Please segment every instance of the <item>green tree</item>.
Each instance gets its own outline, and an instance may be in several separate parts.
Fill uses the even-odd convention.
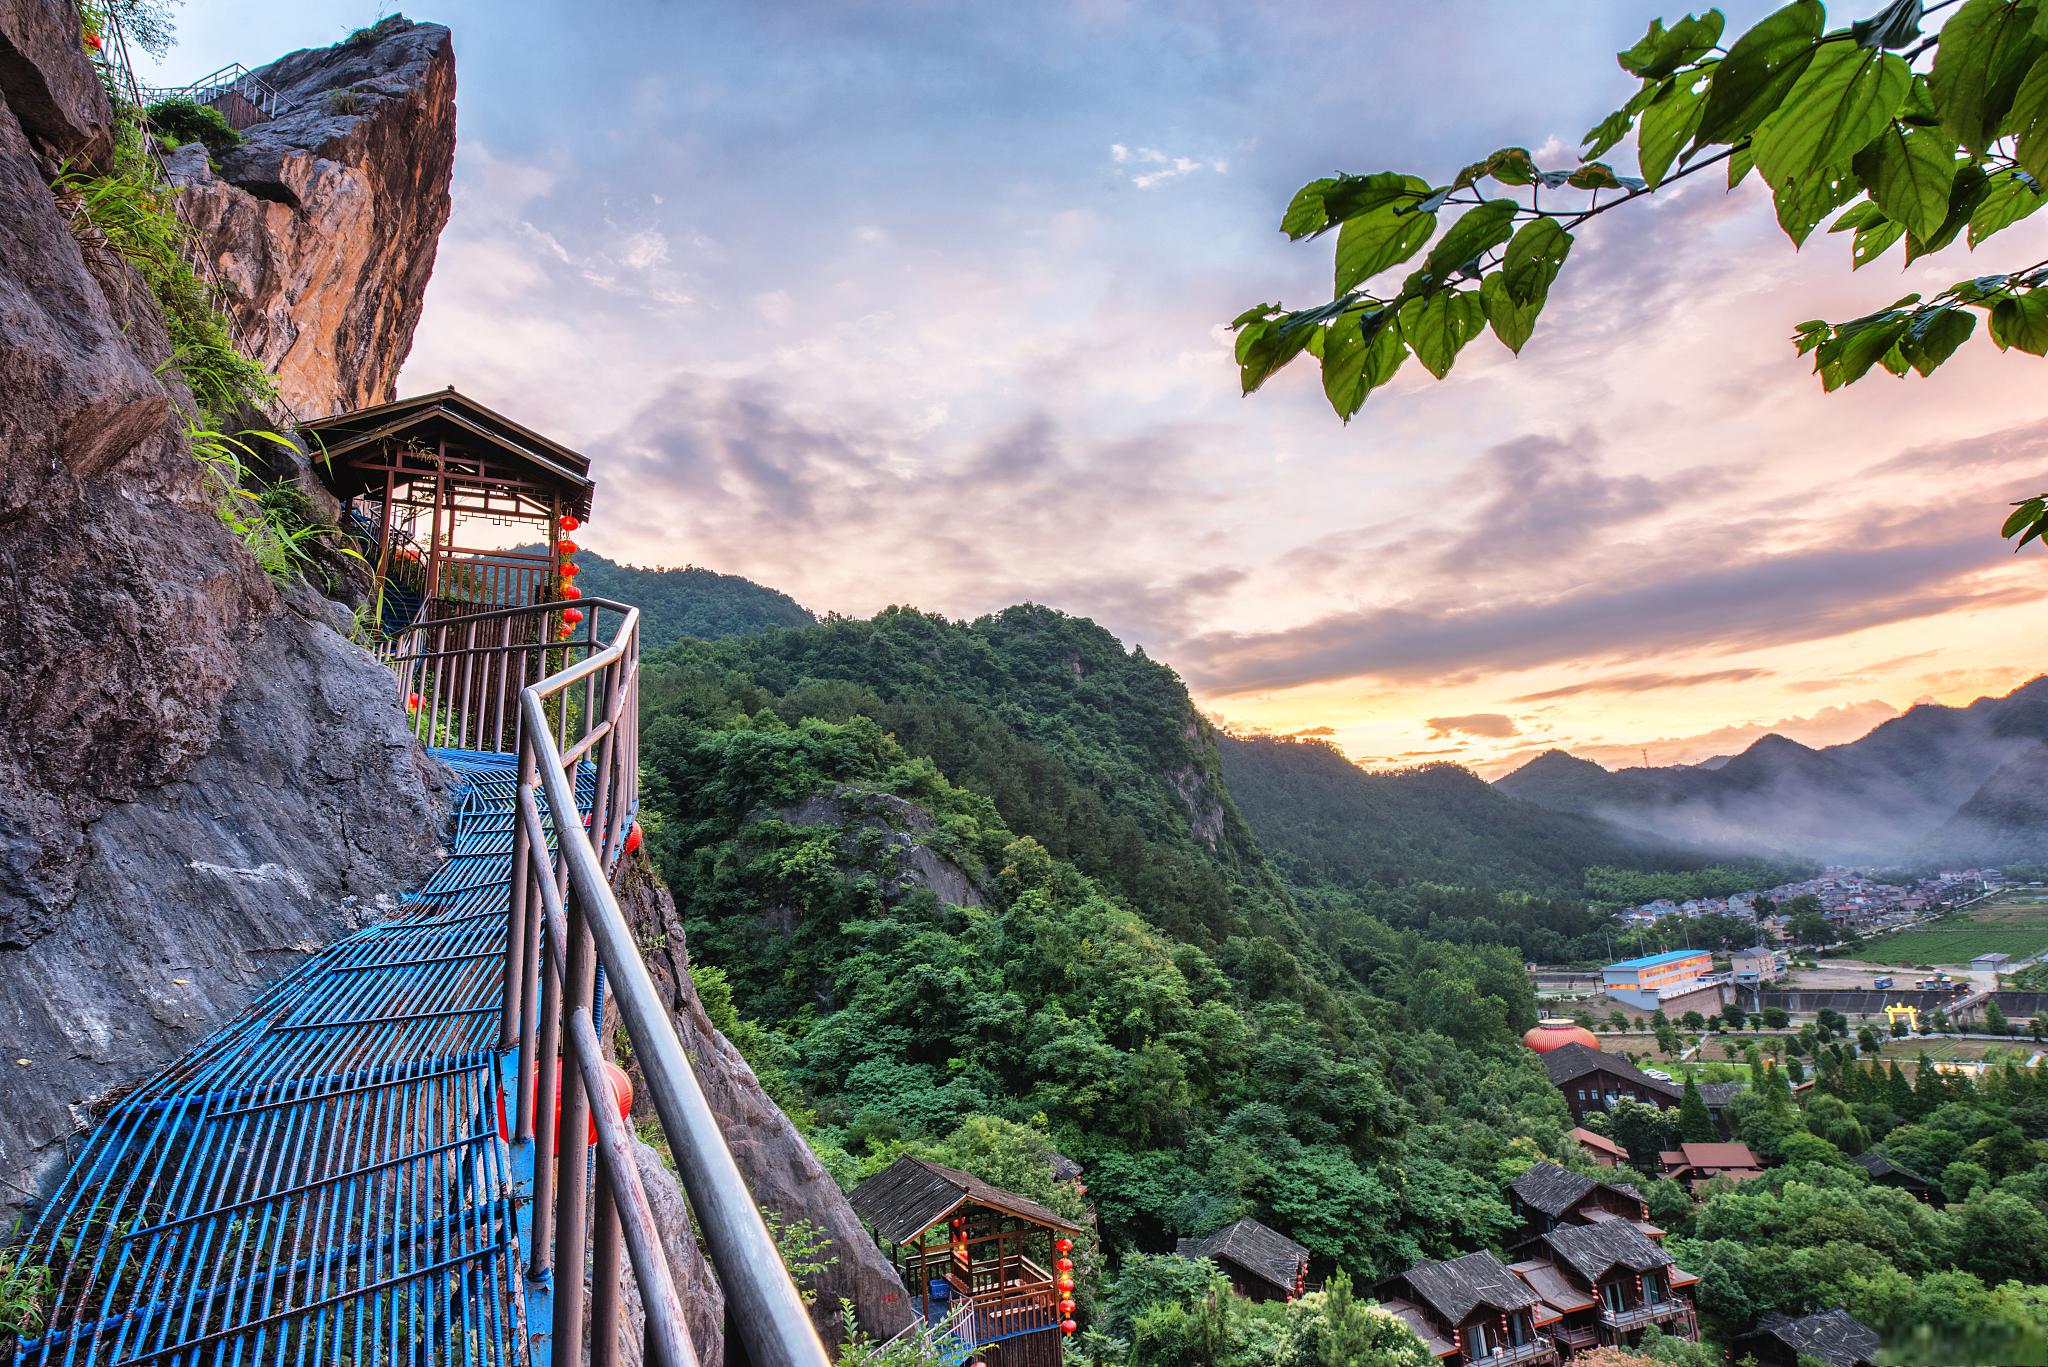
[[[1790,1019],[1788,1011],[1784,1007],[1768,1006],[1763,1009],[1761,1014],[1764,1026],[1769,1029],[1782,1030],[1788,1027]]]
[[[1881,1051],[1881,1043],[1877,1035],[1871,1026],[1865,1025],[1859,1028],[1857,1036],[1860,1049],[1865,1055],[1874,1056]]]
[[[2009,1024],[2005,1014],[1995,999],[1987,998],[1984,1005],[1984,1026],[1987,1033],[2000,1034],[2010,1034]]]
[[[1738,1030],[1744,1028],[1748,1018],[1748,1014],[1745,1008],[1734,1002],[1730,1002],[1722,1008],[1722,1017],[1730,1028]]]
[[[1713,1142],[1719,1139],[1719,1134],[1693,1076],[1687,1073],[1677,1126],[1679,1140],[1686,1142]]]
[[[1871,17],[1830,31],[1819,0],[1794,0],[1726,43],[1721,11],[1653,24],[1617,61],[1640,86],[1625,104],[1586,133],[1577,165],[1544,166],[1523,146],[1485,154],[1446,181],[1393,171],[1323,177],[1300,188],[1284,212],[1280,230],[1294,240],[1336,233],[1333,298],[1294,312],[1263,303],[1234,319],[1242,387],[1247,394],[1304,352],[1320,362],[1325,398],[1346,422],[1414,356],[1436,378],[1487,328],[1513,353],[1527,343],[1580,230],[1599,216],[1719,167],[1731,187],[1754,173],[1771,189],[1780,225],[1796,246],[1832,217],[1831,232],[1853,232],[1852,268],[1871,263],[1901,242],[1908,263],[1966,234],[1973,248],[2048,203],[2048,40],[2033,0],[1966,0],[1930,35],[1922,0],[1896,0]],[[2008,271],[1979,274],[1926,297],[1916,292],[1847,323],[1800,322],[1793,338],[1829,392],[1881,366],[1894,375],[1931,373],[1973,336],[1981,315],[1995,347],[2048,355],[2048,260]],[[2002,530],[2023,544],[2048,530],[2048,494],[2020,503]],[[1633,135],[1639,175],[1627,177],[1600,159]],[[1811,943],[1826,939],[1794,914],[1794,935]],[[1397,283],[1392,269],[1419,258]]]
[[[1285,1324],[1275,1367],[1420,1367],[1432,1367],[1433,1360],[1424,1345],[1400,1320],[1355,1295],[1349,1274],[1339,1269],[1321,1290],[1302,1296],[1287,1307]]]
[[[1689,1010],[1680,1018],[1685,1029],[1696,1032],[1704,1030],[1707,1022],[1698,1010]]]

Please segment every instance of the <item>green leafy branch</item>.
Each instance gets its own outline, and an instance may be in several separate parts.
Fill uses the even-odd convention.
[[[1779,224],[1797,246],[1832,216],[1831,232],[1852,232],[1851,269],[1860,269],[1903,240],[1907,264],[1966,235],[1972,249],[2048,202],[2048,0],[1893,0],[1869,17],[1829,31],[1821,0],[1793,0],[1726,44],[1720,10],[1652,25],[1617,61],[1641,83],[1628,102],[1587,131],[1576,167],[1541,168],[1526,147],[1501,148],[1441,184],[1395,171],[1322,177],[1295,193],[1280,226],[1292,240],[1337,233],[1331,300],[1300,310],[1264,303],[1233,320],[1243,390],[1248,394],[1304,352],[1317,359],[1330,406],[1346,422],[1414,356],[1437,379],[1484,330],[1517,354],[1530,338],[1581,225],[1719,164],[1731,189],[1755,172],[1771,190]],[[1915,296],[1847,324],[1802,323],[1793,338],[1830,391],[1882,366],[1894,375],[1931,373],[1975,332],[1974,309],[1986,312],[1995,346],[2048,353],[2048,296],[2039,295],[2043,266],[1963,281],[1925,302]],[[1634,135],[1640,176],[1624,176],[1600,158]],[[1391,290],[1370,282],[1420,255],[1421,261]],[[1937,34],[1923,33],[1928,16],[1955,8]]]

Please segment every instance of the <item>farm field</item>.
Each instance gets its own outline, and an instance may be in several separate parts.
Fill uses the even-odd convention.
[[[1923,963],[1947,967],[1967,964],[1978,953],[2005,952],[2022,961],[2048,950],[2048,895],[2035,888],[2006,894],[1940,926],[1912,930],[1871,943],[1864,952],[1868,961],[1889,964]]]

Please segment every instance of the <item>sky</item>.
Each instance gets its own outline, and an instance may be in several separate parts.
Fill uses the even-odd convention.
[[[1901,272],[1899,253],[1851,275],[1846,238],[1819,234],[1795,252],[1759,191],[1703,175],[1587,225],[1521,357],[1482,337],[1440,383],[1412,364],[1347,427],[1332,416],[1307,363],[1241,398],[1227,321],[1253,304],[1328,299],[1332,241],[1288,243],[1276,226],[1295,188],[1332,171],[1406,170],[1436,181],[1503,144],[1569,167],[1582,134],[1633,90],[1613,59],[1665,5],[1484,3],[1348,6],[1210,2],[586,4],[446,0],[416,14],[455,30],[459,137],[454,202],[401,394],[450,384],[591,455],[601,484],[584,545],[632,564],[705,566],[778,587],[816,611],[861,616],[901,603],[965,619],[1028,600],[1090,617],[1179,671],[1205,712],[1235,729],[1323,735],[1368,768],[1451,759],[1493,776],[1553,746],[1612,765],[1697,762],[1774,730],[1815,745],[1847,741],[1909,705],[2006,692],[2040,671],[2048,559],[1998,540],[2005,505],[2048,483],[2048,365],[1978,338],[1931,379],[1877,377],[1827,396],[1787,340],[1799,320],[1856,317],[1909,292],[2048,257],[2048,213],[1969,251],[1962,242]],[[188,0],[166,78],[332,42],[388,11],[350,0]],[[1730,5],[1731,33],[1764,9]]]

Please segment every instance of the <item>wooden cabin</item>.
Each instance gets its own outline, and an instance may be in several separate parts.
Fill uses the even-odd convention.
[[[1060,1367],[1064,1360],[1063,1322],[1071,1325],[1073,1276],[1070,1241],[1079,1228],[1053,1210],[1026,1197],[999,1189],[966,1172],[907,1156],[857,1186],[848,1199],[892,1259],[924,1321],[993,1367]]]
[[[1550,1079],[1564,1097],[1575,1123],[1581,1123],[1591,1114],[1610,1110],[1622,1096],[1664,1109],[1675,1109],[1683,1099],[1681,1088],[1649,1076],[1627,1060],[1578,1043],[1568,1043],[1543,1053],[1543,1062]]]
[[[343,506],[343,528],[354,533],[373,574],[372,596],[386,637],[427,621],[555,600],[563,595],[570,531],[590,516],[593,488],[587,458],[450,389],[307,422],[297,429],[322,480]],[[516,541],[538,550],[483,545],[484,540]],[[491,527],[510,529],[512,535],[479,536]]]
[[[1508,1186],[1509,1201],[1522,1221],[1522,1231],[1510,1246],[1528,1244],[1560,1226],[1594,1224],[1617,1220],[1628,1223],[1652,1240],[1664,1238],[1666,1231],[1650,1222],[1647,1202],[1631,1183],[1596,1179],[1547,1162],[1539,1162]]]
[[[1881,1347],[1879,1335],[1840,1307],[1794,1319],[1777,1312],[1767,1312],[1752,1331],[1736,1338],[1733,1347],[1746,1358],[1766,1367],[1794,1367],[1795,1363],[1814,1360],[1836,1367],[1875,1367]]]
[[[1180,1240],[1175,1251],[1183,1257],[1211,1259],[1224,1272],[1239,1295],[1254,1301],[1291,1300],[1304,1291],[1309,1254],[1308,1249],[1256,1220],[1244,1218],[1205,1238]]]
[[[1559,1361],[1557,1348],[1545,1331],[1557,1316],[1534,1291],[1488,1250],[1444,1261],[1419,1263],[1383,1283],[1379,1308],[1401,1319],[1419,1337],[1433,1357],[1454,1367],[1483,1363],[1496,1367],[1527,1363],[1546,1364]]]
[[[1533,1255],[1511,1264],[1509,1270],[1541,1300],[1538,1316],[1563,1357],[1603,1345],[1632,1344],[1652,1325],[1671,1335],[1697,1340],[1697,1322],[1691,1295],[1698,1278],[1678,1267],[1671,1255],[1629,1221],[1614,1219],[1586,1224],[1561,1225],[1540,1237],[1530,1250]]]

